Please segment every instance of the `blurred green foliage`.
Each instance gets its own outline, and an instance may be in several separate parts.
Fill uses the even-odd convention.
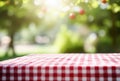
[[[32,11],[36,8],[35,7],[33,3],[33,0],[0,0],[0,29],[6,31],[6,32],[10,38],[11,40],[9,44],[6,52],[6,56],[7,56],[9,52],[7,52],[11,50],[11,49],[13,50],[13,54],[14,56],[16,55],[14,47],[14,40],[15,34],[21,30],[21,29],[25,27],[30,27],[28,26],[32,23],[38,24],[40,23],[40,19],[38,17],[36,12],[38,11],[36,9],[33,13]],[[32,14],[32,15],[30,14],[31,12]]]
[[[86,2],[83,0],[76,0],[72,2],[75,3],[76,6],[79,6],[85,10],[86,12],[82,17],[80,16],[76,16],[78,17],[74,20],[72,20],[72,23],[76,23],[85,24],[89,27],[92,32],[97,32],[98,34],[98,41],[96,45],[96,50],[97,48],[96,52],[120,52],[118,49],[120,49],[119,45],[120,43],[117,41],[119,41],[120,33],[120,23],[119,25],[120,21],[120,0],[106,0],[105,4],[104,2],[103,4],[102,0],[90,0]],[[105,34],[101,36],[101,33],[98,33],[102,30],[103,30]],[[78,15],[77,13],[76,15]]]
[[[14,37],[20,30],[24,28],[27,30],[26,28],[29,28],[31,23],[34,23],[35,27],[39,27],[43,26],[43,29],[46,29],[47,31],[52,30],[53,26],[60,27],[61,24],[74,25],[72,24],[84,25],[88,28],[90,32],[96,32],[98,35],[98,41],[96,45],[96,51],[99,52],[119,52],[120,46],[120,0],[106,0],[106,3],[102,3],[102,0],[63,0],[64,4],[64,9],[65,7],[66,11],[59,10],[57,11],[53,10],[56,8],[51,9],[49,6],[45,7],[44,2],[44,0],[42,4],[42,0],[0,0],[0,30],[5,31],[9,35],[11,39],[11,43],[9,44],[8,48],[14,48]],[[59,52],[66,53],[79,52],[77,53],[85,52],[83,48],[84,48],[84,44],[85,42],[83,38],[87,38],[89,35],[82,37],[77,33],[69,30],[69,27],[62,27],[60,31],[56,37],[54,45],[58,50]],[[32,35],[23,36],[29,41],[33,41],[35,38],[35,34],[32,32],[37,32],[32,29],[31,31],[28,30]],[[75,7],[83,9],[85,12],[85,13],[81,15],[79,12],[75,10]],[[74,13],[75,14],[75,18],[71,20],[70,18],[69,20],[69,15],[70,13]],[[35,1],[40,1],[39,5],[35,5]],[[105,34],[101,35],[100,31],[103,30]],[[43,23],[41,25],[41,22],[45,22]],[[59,6],[58,4],[57,8]]]
[[[99,39],[99,40],[96,46],[97,52],[100,53],[109,53],[107,52],[111,53],[116,51],[115,50],[112,46],[112,42],[111,44],[112,40],[111,41],[110,37],[102,37],[100,38]]]
[[[67,27],[62,27],[60,31],[56,37],[56,39],[54,44],[58,50],[58,52],[63,53],[83,53],[84,52],[83,45],[83,39],[79,37],[81,36],[78,35],[78,33],[73,32],[67,29]]]

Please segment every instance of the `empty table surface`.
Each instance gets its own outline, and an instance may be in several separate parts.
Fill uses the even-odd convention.
[[[115,54],[117,53],[111,54],[77,54],[71,53],[73,54],[33,54],[8,60],[2,61],[0,63],[0,81],[120,81],[120,54]]]

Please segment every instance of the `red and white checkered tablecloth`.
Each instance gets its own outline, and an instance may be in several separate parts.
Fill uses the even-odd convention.
[[[32,55],[31,55],[20,57],[13,59],[8,60],[0,62],[0,81],[120,81],[120,54],[34,54]]]

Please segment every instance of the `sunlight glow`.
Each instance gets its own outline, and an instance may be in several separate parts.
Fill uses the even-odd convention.
[[[72,9],[71,6],[73,4],[67,5],[69,4],[65,4],[67,3],[62,0],[34,0],[34,5],[39,7],[38,8],[37,10],[38,10],[37,16],[41,19],[43,19],[43,22],[47,23],[48,22],[49,24],[50,20],[48,18],[52,19],[51,20],[51,22],[54,21],[58,20],[57,19],[62,17],[62,14],[63,16],[65,12],[67,12]]]
[[[62,4],[61,0],[45,0],[45,6],[52,9],[61,9],[62,8]]]
[[[40,6],[40,0],[34,0],[34,4],[38,6],[39,4]]]
[[[44,6],[48,8],[58,8],[56,9],[63,7],[63,4],[61,0],[34,0],[34,3],[36,6],[41,5],[39,6]]]
[[[70,6],[67,6],[63,8],[62,11],[65,12],[69,11],[70,10]]]

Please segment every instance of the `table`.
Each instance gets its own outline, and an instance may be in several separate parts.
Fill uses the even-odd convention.
[[[0,63],[0,81],[120,81],[120,54],[82,54],[76,54],[72,53],[74,54],[33,54],[8,60],[2,61]]]

